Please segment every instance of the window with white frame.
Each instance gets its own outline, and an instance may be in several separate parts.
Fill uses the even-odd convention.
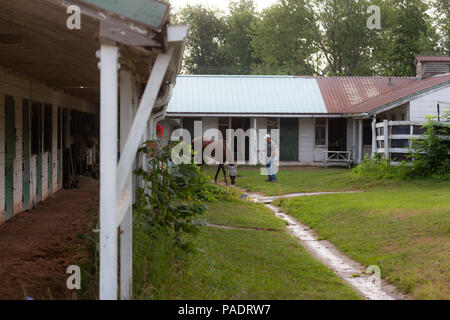
[[[327,119],[325,118],[317,118],[315,122],[315,145],[321,146],[325,146],[326,144],[326,139],[327,123]]]

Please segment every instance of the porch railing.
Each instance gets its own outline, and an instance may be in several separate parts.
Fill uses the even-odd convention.
[[[384,121],[376,124],[376,153],[383,154],[386,159],[391,159],[394,164],[402,161],[403,160],[408,160],[407,155],[411,150],[411,144],[414,139],[421,139],[427,128],[423,128],[424,122],[402,121],[390,121],[384,120]],[[449,136],[443,137],[443,139],[450,140]]]

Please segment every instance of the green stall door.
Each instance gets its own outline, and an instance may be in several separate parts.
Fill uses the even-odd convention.
[[[30,130],[30,118],[29,101],[24,98],[22,107],[23,123],[23,143],[23,184],[22,188],[23,196],[23,203],[22,207],[23,211],[30,210],[30,182],[31,178],[30,173],[30,134],[29,136]]]
[[[14,100],[12,96],[5,96],[5,136],[6,140],[5,149],[6,152],[5,157],[5,191],[6,213],[6,220],[12,218],[14,214],[14,161],[16,153],[16,148],[15,143],[16,139],[15,118],[15,107]]]
[[[299,122],[297,118],[286,118],[280,120],[280,161],[298,161],[299,157],[299,128],[298,124]]]

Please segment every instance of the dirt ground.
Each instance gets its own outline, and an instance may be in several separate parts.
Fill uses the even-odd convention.
[[[75,190],[63,190],[38,205],[35,209],[19,214],[12,219],[0,226],[0,299],[24,299],[31,297],[37,300],[46,299],[71,299],[72,295],[65,285],[69,275],[66,271],[68,267],[81,261],[83,250],[86,244],[79,235],[85,233],[94,214],[92,208],[98,208],[99,198],[99,181],[84,178],[80,180],[80,188]]]

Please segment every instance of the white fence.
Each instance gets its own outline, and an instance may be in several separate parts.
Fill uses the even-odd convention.
[[[413,139],[421,139],[426,130],[423,126],[424,122],[400,121],[391,121],[385,120],[382,122],[376,124],[376,146],[375,151],[380,154],[384,154],[386,159],[391,159],[393,163],[397,163],[403,160],[408,160],[407,155],[410,152]],[[449,136],[444,137],[444,139],[450,140]]]

